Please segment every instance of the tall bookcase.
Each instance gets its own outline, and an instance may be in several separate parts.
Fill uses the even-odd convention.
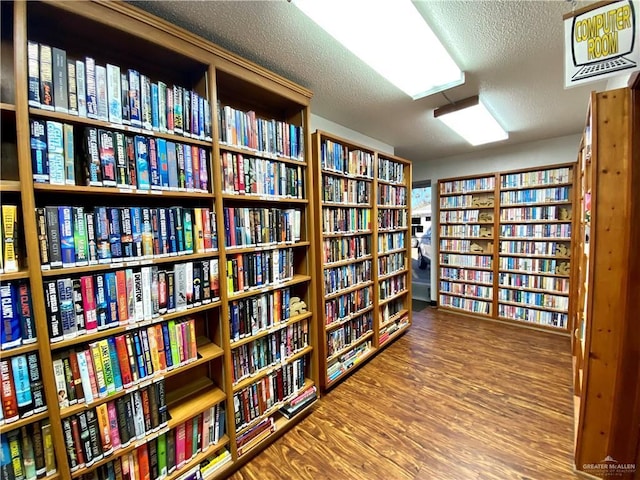
[[[141,475],[159,468],[174,452],[175,468],[167,467],[165,478],[174,479],[201,469],[208,479],[226,476],[297,421],[317,397],[318,374],[315,275],[314,201],[310,193],[315,178],[310,164],[309,91],[177,27],[121,2],[17,2],[2,2],[2,87],[0,94],[2,121],[1,203],[17,205],[19,269],[0,272],[0,290],[10,283],[27,282],[37,337],[2,350],[2,369],[11,367],[14,358],[27,365],[33,407],[20,402],[18,415],[4,415],[0,427],[1,438],[18,443],[22,468],[32,460],[25,437],[50,439],[53,458],[47,458],[48,478],[105,478],[119,470],[136,468]],[[137,119],[130,110],[129,124],[120,117],[127,102],[140,110]],[[58,151],[53,148],[59,130],[63,171],[57,171]],[[132,78],[141,80],[141,89],[122,86]],[[96,237],[96,245],[84,243],[84,235]],[[27,398],[23,377],[19,399]],[[48,47],[53,47],[51,64],[47,59]]]
[[[409,275],[410,259],[410,241],[408,228],[411,175],[411,162],[385,154],[318,130],[312,137],[314,165],[318,180],[314,193],[317,203],[317,214],[322,223],[321,228],[316,231],[317,243],[322,246],[322,256],[318,260],[317,284],[321,287],[318,303],[318,324],[324,338],[319,341],[320,381],[325,389],[333,386],[354,369],[407,329],[411,322],[411,299]]]
[[[640,438],[637,427],[640,420],[640,394],[638,388],[640,337],[638,333],[637,309],[640,286],[639,276],[640,258],[637,247],[640,243],[640,199],[637,187],[640,177],[640,81],[636,75],[636,86],[591,94],[586,123],[578,153],[577,188],[578,232],[573,254],[576,264],[570,292],[577,302],[573,317],[572,342],[575,403],[575,464],[577,469],[596,476],[601,476],[600,464],[605,457],[616,459],[609,468],[622,478],[637,478],[637,462],[640,457]]]
[[[442,307],[486,317],[564,333],[570,329],[569,316],[571,308],[569,294],[569,281],[571,273],[573,192],[573,164],[563,164],[553,166],[504,172],[489,175],[441,180],[439,184],[440,227],[439,256],[439,303]]]

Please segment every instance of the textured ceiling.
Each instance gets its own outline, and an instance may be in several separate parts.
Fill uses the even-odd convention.
[[[433,109],[448,103],[442,93],[414,101],[390,84],[333,39],[286,0],[258,1],[135,1],[131,3],[204,37],[313,91],[312,113],[394,146],[396,154],[417,162],[470,152],[484,147],[472,147],[433,118]],[[459,1],[414,1],[416,7],[431,26],[459,65],[466,73],[466,83],[445,93],[454,102],[478,93],[509,133],[510,139],[500,144],[514,144],[578,133],[583,129],[590,90],[604,90],[605,81],[566,90],[563,86],[563,32],[562,15],[570,11],[573,5],[565,1]],[[354,18],[354,28],[367,29]],[[483,148],[494,148],[499,144],[490,144]]]

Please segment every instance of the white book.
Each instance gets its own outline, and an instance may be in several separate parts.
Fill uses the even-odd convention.
[[[91,386],[91,382],[88,368],[86,355],[82,352],[78,352],[76,353],[71,353],[76,355],[81,381],[82,386],[84,394],[85,402],[90,404],[94,399],[93,392]]]
[[[139,391],[134,391],[132,394],[133,401],[134,421],[134,427],[137,439],[141,439],[145,437],[145,426],[143,409],[141,396]]]
[[[108,110],[108,117],[110,122],[121,124],[122,122],[122,101],[121,78],[120,68],[118,66],[107,64],[106,68],[107,88]]]
[[[78,60],[76,63],[76,78],[77,86],[78,108],[78,115],[82,117],[87,117],[86,88],[85,65],[83,61]]]
[[[54,375],[58,400],[60,408],[65,408],[69,406],[69,402],[67,389],[65,376],[64,367],[62,359],[57,359],[52,361],[53,365]]]
[[[182,263],[174,265],[174,281],[175,303],[177,311],[185,310],[187,307],[187,297],[186,264]]]
[[[134,284],[134,321],[139,322],[144,320],[143,292],[142,283],[142,272],[136,272],[133,274]]]
[[[98,120],[109,121],[108,109],[107,86],[107,72],[105,67],[100,65],[95,65],[96,81],[97,108]]]
[[[193,262],[186,262],[185,267],[185,278],[186,296],[186,300],[187,306],[191,306],[193,302]]]
[[[142,296],[143,298],[143,314],[144,320],[151,320],[153,313],[153,304],[151,288],[152,284],[152,276],[151,267],[143,267],[141,270]]]

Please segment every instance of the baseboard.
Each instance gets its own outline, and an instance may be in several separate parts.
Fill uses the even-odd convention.
[[[437,301],[435,300],[431,300],[430,302],[430,306],[437,307]]]

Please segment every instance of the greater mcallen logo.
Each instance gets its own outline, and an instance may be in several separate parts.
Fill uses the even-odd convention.
[[[621,476],[624,474],[636,472],[636,465],[632,464],[620,463],[610,456],[608,456],[598,463],[588,464],[583,464],[583,471],[591,474],[608,477],[615,476]]]

